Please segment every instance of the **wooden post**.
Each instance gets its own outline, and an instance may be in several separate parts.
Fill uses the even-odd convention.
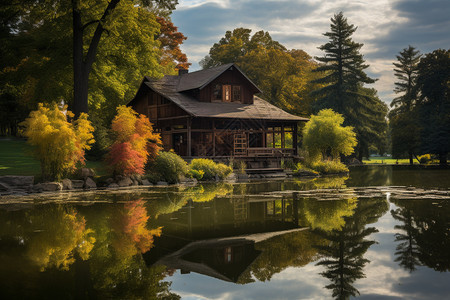
[[[216,133],[215,122],[213,119],[212,123],[213,133],[213,157],[217,156],[216,155],[216,146],[215,148],[216,140]]]
[[[187,156],[190,157],[191,157],[191,125],[191,117],[188,117],[187,122]]]
[[[297,137],[298,127],[298,123],[294,123],[293,126],[293,141],[294,155],[297,155],[298,153],[298,147],[297,142],[298,144]]]

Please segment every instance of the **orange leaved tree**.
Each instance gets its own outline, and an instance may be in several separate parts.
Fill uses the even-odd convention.
[[[66,111],[67,107],[59,108],[57,104],[47,105],[39,103],[38,110],[32,111],[27,119],[20,125],[24,127],[23,133],[28,139],[28,143],[34,146],[34,153],[41,165],[42,176],[44,180],[60,180],[62,177],[75,170],[77,163],[85,164],[85,150],[90,150],[90,144],[94,143],[93,134],[94,128],[92,127],[87,114],[82,113],[78,119],[72,122],[74,116],[70,111]]]
[[[114,141],[110,148],[107,158],[107,162],[111,167],[115,175],[144,174],[144,169],[145,165],[149,159],[154,159],[157,155],[159,151],[161,142],[159,134],[154,134],[152,125],[147,117],[143,115],[138,115],[131,107],[119,106],[117,109],[117,114],[112,122],[111,128],[115,136]]]

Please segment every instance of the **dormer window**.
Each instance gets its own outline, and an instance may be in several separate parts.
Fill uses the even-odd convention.
[[[231,85],[219,84],[215,84],[214,87],[212,95],[212,99],[213,101],[234,102],[241,102],[241,86],[239,85]]]

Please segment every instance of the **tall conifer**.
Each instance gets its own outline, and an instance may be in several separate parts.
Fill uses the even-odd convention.
[[[315,71],[323,72],[323,76],[313,82],[326,85],[312,93],[320,97],[316,103],[316,111],[326,108],[331,108],[345,117],[345,125],[353,125],[357,133],[358,145],[357,150],[359,159],[368,154],[368,145],[379,145],[383,139],[386,126],[384,118],[387,110],[384,103],[371,91],[363,87],[364,84],[375,83],[374,79],[370,78],[364,71],[368,66],[363,59],[363,55],[359,52],[363,44],[354,42],[351,35],[356,31],[357,27],[348,23],[342,12],[331,17],[331,31],[324,34],[330,40],[318,49],[325,51],[325,56],[315,58],[322,63]]]

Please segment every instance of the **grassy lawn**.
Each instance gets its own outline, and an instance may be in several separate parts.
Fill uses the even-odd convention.
[[[0,175],[30,175],[39,176],[41,172],[39,161],[32,156],[31,147],[22,139],[10,138],[12,139],[4,138],[0,138]],[[107,175],[107,171],[105,170],[105,166],[103,162],[95,161],[86,161],[86,167],[94,169],[99,176]]]
[[[397,160],[398,162],[398,164],[405,164],[409,165],[409,159],[398,159],[398,160],[391,157],[383,157],[379,156],[381,157],[370,157],[370,160],[364,159],[363,162],[365,164],[397,164]],[[419,164],[417,160],[415,158],[414,160],[414,164]]]

